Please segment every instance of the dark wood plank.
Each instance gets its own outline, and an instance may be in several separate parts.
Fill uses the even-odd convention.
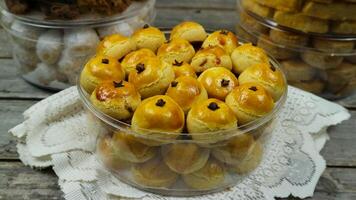
[[[37,199],[41,200],[48,199],[62,199],[62,194],[57,184],[57,178],[53,172],[49,169],[40,171],[32,169],[23,165],[21,162],[0,162],[0,199]],[[344,168],[328,168],[322,176],[317,186],[314,196],[309,199],[322,200],[348,200],[356,198],[356,169]]]
[[[19,162],[0,162],[0,199],[8,200],[23,199],[49,200],[62,199],[62,193],[57,183],[58,179],[54,174],[52,170],[48,169],[42,171],[31,169],[30,167],[26,166]]]
[[[0,59],[0,98],[19,98],[24,99],[28,98],[33,99],[41,99],[46,97],[52,94],[53,93],[34,87],[23,80],[20,76],[21,75],[13,60],[11,59]]]
[[[16,148],[16,138],[11,135],[8,132],[9,129],[15,126],[23,121],[22,112],[29,107],[37,101],[24,101],[10,100],[12,101],[1,100],[0,103],[0,155],[0,159],[14,159],[14,160],[18,159],[18,156]]]

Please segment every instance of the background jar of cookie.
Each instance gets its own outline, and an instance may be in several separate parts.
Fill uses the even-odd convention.
[[[280,62],[288,80],[289,84],[324,97],[330,99],[338,99],[350,95],[356,91],[356,58],[356,50],[355,46],[356,42],[356,34],[353,36],[323,34],[313,34],[291,29],[286,29],[281,26],[268,24],[261,21],[258,16],[250,13],[252,12],[260,16],[267,17],[279,15],[277,10],[291,10],[288,12],[297,12],[295,8],[302,6],[296,3],[294,4],[286,4],[293,1],[283,1],[283,3],[275,0],[273,4],[262,4],[268,1],[258,0],[243,0],[237,2],[241,4],[238,11],[239,17],[239,21],[237,25],[237,32],[239,36],[266,50],[266,52],[274,57]],[[307,25],[308,21],[303,21],[303,26],[314,28],[318,26],[317,22]],[[297,27],[300,23],[297,21],[293,21]]]
[[[75,84],[81,67],[95,52],[96,47],[101,39],[112,34],[119,33],[125,36],[129,36],[136,30],[153,21],[156,15],[154,7],[156,0],[147,0],[143,1],[133,1],[124,11],[116,13],[106,17],[95,12],[89,12],[81,15],[73,19],[52,19],[46,18],[43,13],[36,11],[29,11],[24,14],[16,15],[3,9],[1,11],[1,24],[11,38],[13,45],[13,57],[20,70],[22,77],[27,81],[39,87],[51,90],[61,90]],[[25,1],[5,1],[14,3]]]

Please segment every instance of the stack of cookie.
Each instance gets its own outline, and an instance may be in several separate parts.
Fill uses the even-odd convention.
[[[271,1],[269,0],[238,0],[239,22],[237,26],[237,31],[240,36],[263,48],[280,62],[286,74],[289,84],[314,93],[330,99],[341,98],[347,96],[356,91],[356,18],[353,12],[356,8],[356,3],[348,0],[339,1],[331,0],[312,0],[308,1],[296,0]]]
[[[13,58],[19,69],[23,78],[30,83],[45,89],[56,90],[60,90],[76,84],[77,76],[82,65],[95,53],[95,49],[101,39],[109,35],[119,33],[126,36],[130,36],[134,31],[152,22],[155,16],[155,9],[154,11],[155,0],[133,1],[128,1],[130,5],[127,10],[109,16],[102,13],[98,14],[95,12],[83,12],[74,19],[65,16],[71,13],[62,13],[60,16],[54,17],[54,13],[43,13],[35,6],[45,7],[49,5],[55,5],[68,6],[75,3],[83,7],[99,3],[103,4],[110,1],[47,1],[41,0],[26,1],[22,0],[20,1],[5,1],[8,8],[0,9],[0,23],[10,36],[13,46]],[[111,9],[116,10],[118,5],[114,3],[104,5],[110,5]],[[94,6],[97,10],[101,6]],[[20,11],[22,7],[25,11]]]

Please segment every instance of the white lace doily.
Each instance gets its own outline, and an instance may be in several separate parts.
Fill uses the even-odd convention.
[[[96,138],[104,129],[85,112],[78,95],[76,88],[72,87],[41,101],[24,112],[25,121],[9,131],[18,138],[17,150],[23,163],[32,167],[42,168],[52,166],[59,179],[59,185],[64,193],[64,197],[69,200],[88,199],[114,199],[118,197],[130,198],[170,200],[179,198],[161,196],[141,191],[121,182],[100,166],[97,158],[94,153]],[[213,194],[189,198],[193,200],[200,199],[273,199],[277,197],[286,197],[290,195],[302,198],[312,196],[317,182],[326,166],[325,162],[319,153],[328,138],[325,127],[337,124],[350,117],[348,111],[341,106],[295,88],[289,87],[288,99],[282,111],[278,117],[276,128],[265,146],[267,156],[264,157],[260,166],[239,184],[228,190]]]

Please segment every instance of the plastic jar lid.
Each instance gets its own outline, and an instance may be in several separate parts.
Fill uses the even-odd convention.
[[[237,7],[239,11],[243,11],[252,17],[255,18],[258,23],[262,24],[267,27],[295,33],[298,34],[306,34],[310,36],[317,37],[322,37],[327,39],[342,40],[356,40],[356,33],[351,33],[354,31],[350,31],[350,26],[356,27],[356,20],[340,20],[322,19],[309,16],[305,15],[299,10],[294,10],[290,12],[280,11],[277,9],[271,7],[271,5],[262,5],[263,0],[253,1],[255,0],[237,0]],[[288,22],[282,23],[283,20],[276,20],[276,15],[277,11],[280,17],[279,19],[285,18],[284,19],[288,18]],[[356,6],[356,3],[353,3],[353,6]],[[274,5],[274,7],[278,7],[278,5]],[[301,20],[298,22],[299,18]],[[280,23],[276,22],[280,21]],[[340,30],[342,27],[342,31]]]
[[[96,27],[105,26],[117,23],[119,21],[125,21],[137,16],[141,15],[154,9],[154,7],[156,0],[147,0],[143,1],[136,1],[131,4],[124,12],[108,16],[104,16],[99,14],[92,13],[84,14],[80,15],[79,18],[71,20],[44,20],[45,16],[42,12],[34,11],[24,15],[16,15],[12,14],[5,9],[3,0],[0,5],[4,8],[1,11],[4,16],[10,16],[17,20],[21,21],[22,23],[27,25],[36,27],[57,29],[68,28],[76,28],[80,26],[91,27]]]

